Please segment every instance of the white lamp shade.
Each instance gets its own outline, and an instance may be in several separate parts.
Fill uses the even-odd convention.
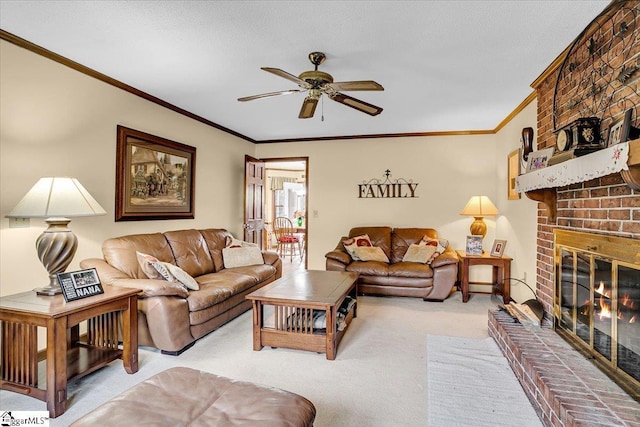
[[[77,179],[68,177],[46,177],[39,180],[7,216],[11,218],[37,218],[70,217],[103,215],[107,213],[100,205],[78,181]]]
[[[476,217],[497,216],[498,212],[497,208],[487,196],[473,196],[464,208],[460,213],[462,215],[467,215]]]

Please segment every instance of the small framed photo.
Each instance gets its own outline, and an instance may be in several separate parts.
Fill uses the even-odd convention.
[[[632,112],[631,108],[625,112],[624,117],[620,120],[612,124],[610,128],[607,143],[608,147],[627,141],[629,137],[630,131],[631,126],[630,125]]]
[[[68,302],[104,293],[102,286],[95,268],[83,270],[70,272],[58,273],[57,277],[60,284],[65,301]]]
[[[547,167],[549,159],[553,156],[554,148],[547,148],[541,150],[535,151],[529,154],[527,163],[527,167],[526,172],[530,172]]]
[[[481,256],[483,253],[482,245],[482,241],[483,237],[475,235],[468,235],[466,239],[466,255],[474,255]]]
[[[490,255],[494,257],[502,257],[507,242],[506,240],[502,240],[496,239],[493,243]]]

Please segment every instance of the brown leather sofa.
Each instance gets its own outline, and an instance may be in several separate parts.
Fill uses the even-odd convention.
[[[394,228],[383,226],[357,227],[351,229],[348,236],[343,236],[334,250],[326,254],[326,270],[355,272],[359,273],[358,290],[359,294],[418,297],[428,301],[442,301],[450,295],[457,279],[458,269],[458,258],[454,250],[449,247],[429,265],[415,262],[402,262],[403,258],[411,244],[418,244],[425,235],[433,239],[438,239],[438,234],[436,230],[429,228]],[[344,247],[343,241],[348,238],[364,235],[368,235],[373,245],[381,248],[389,259],[389,263],[377,261],[354,261]]]
[[[96,268],[102,284],[140,289],[138,300],[138,344],[159,348],[163,353],[176,355],[189,348],[198,339],[251,308],[251,301],[244,299],[247,294],[281,277],[282,273],[281,258],[274,252],[262,252],[264,264],[228,268],[224,266],[222,251],[230,235],[225,229],[214,229],[196,230],[191,229],[161,233],[130,235],[106,240],[102,246],[104,259],[87,259],[80,262],[81,268]],[[147,278],[138,261],[136,251],[154,256],[159,260],[176,265],[195,278],[200,290],[188,290],[179,283]]]

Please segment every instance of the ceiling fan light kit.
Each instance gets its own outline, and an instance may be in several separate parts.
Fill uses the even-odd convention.
[[[321,52],[311,52],[308,56],[315,69],[301,73],[298,77],[278,68],[266,67],[261,67],[261,69],[296,83],[302,89],[295,89],[268,93],[238,98],[242,102],[269,97],[304,92],[309,92],[303,103],[298,117],[302,119],[313,117],[319,99],[324,93],[332,100],[375,117],[382,112],[382,108],[344,94],[339,91],[384,91],[383,87],[375,81],[370,80],[339,82],[335,82],[330,74],[318,70],[318,66],[326,60],[326,55]]]

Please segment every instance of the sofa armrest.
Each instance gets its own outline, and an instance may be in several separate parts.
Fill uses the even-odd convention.
[[[178,296],[184,298],[188,297],[189,294],[186,288],[181,284],[163,280],[149,279],[136,279],[132,278],[125,273],[108,264],[105,260],[96,258],[82,260],[80,264],[82,269],[94,268],[97,270],[99,278],[102,284],[106,285],[138,289],[142,292],[138,297],[165,296]]]
[[[279,258],[279,256],[276,252],[272,251],[263,251],[262,254],[265,265],[266,264],[274,265],[274,263],[276,263]]]
[[[433,260],[431,264],[431,268],[436,268],[452,264],[456,264],[460,261],[455,251],[449,248],[447,248],[444,252]]]
[[[327,261],[332,260],[336,261],[339,263],[346,265],[350,264],[352,260],[349,254],[343,251],[338,250],[334,250],[329,252],[324,256],[327,258]]]

